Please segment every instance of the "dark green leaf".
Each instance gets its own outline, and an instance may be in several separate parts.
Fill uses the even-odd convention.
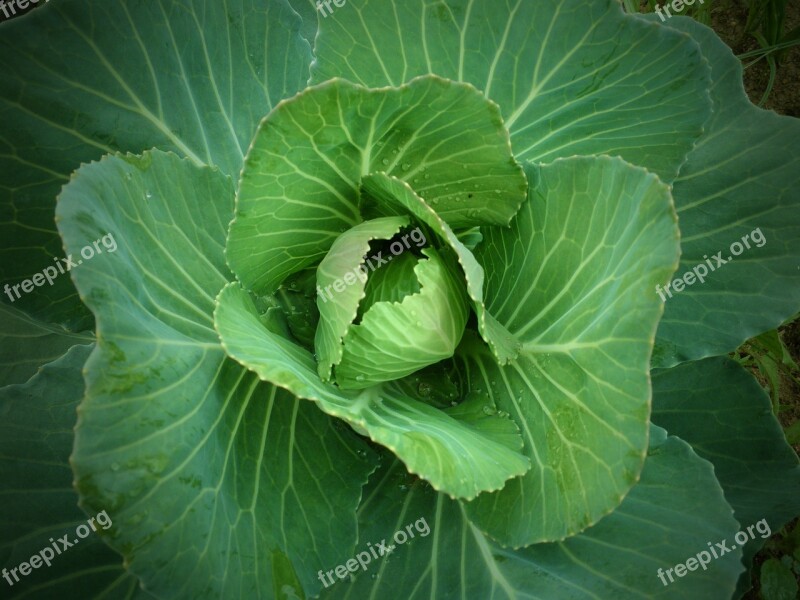
[[[457,81],[469,82],[498,104],[510,133],[515,157],[545,162],[577,155],[618,155],[657,174],[665,181],[673,181],[711,111],[707,97],[708,67],[694,41],[673,31],[624,15],[617,0],[405,0],[393,3],[382,0],[347,0],[346,4],[320,20],[311,79],[315,84],[337,76],[370,87],[397,86],[418,76],[431,73]]]
[[[121,556],[104,544],[101,538],[108,537],[119,524],[114,513],[108,511],[93,524],[96,529],[81,539],[77,538],[76,528],[87,525],[96,512],[85,513],[78,508],[78,496],[72,487],[73,476],[69,463],[77,414],[76,409],[85,392],[81,370],[93,347],[76,345],[61,358],[45,366],[25,385],[11,385],[0,389],[0,477],[3,483],[0,517],[0,564],[5,578],[0,580],[3,598],[35,600],[100,598],[138,600],[153,600],[151,596],[140,589],[138,579],[125,570]],[[39,566],[25,576],[17,569],[22,562],[30,563],[34,555],[39,555]],[[71,547],[64,547],[60,540],[66,534]]]
[[[285,0],[153,0],[132,3],[126,0],[104,0],[100,2],[50,1],[25,17],[2,23],[0,34],[0,122],[4,123],[0,149],[0,238],[5,242],[0,254],[0,284],[18,284],[64,255],[53,219],[56,195],[76,168],[113,151],[139,152],[153,147],[176,152],[198,164],[216,165],[227,175],[239,174],[244,154],[261,118],[281,100],[304,88],[311,59],[309,44],[300,36],[301,21]],[[91,327],[91,315],[82,306],[68,277],[60,275],[52,286],[40,286],[17,302],[24,310],[79,331]],[[71,251],[79,252],[85,241]]]
[[[650,453],[640,480],[617,509],[586,532],[561,542],[540,544],[516,551],[499,546],[468,520],[462,507],[420,481],[410,477],[399,463],[387,460],[370,481],[359,511],[361,527],[357,552],[368,551],[383,541],[396,546],[389,555],[369,562],[364,570],[358,567],[354,581],[329,580],[321,597],[342,599],[387,598],[453,600],[520,600],[525,599],[590,600],[620,598],[698,599],[731,597],[741,567],[738,549],[712,562],[707,569],[688,572],[670,584],[665,571],[707,549],[707,542],[730,539],[738,529],[708,463],[695,455],[687,444],[655,427],[652,432]],[[402,529],[409,539],[401,544],[393,536]],[[662,584],[657,571],[662,568],[667,585]]]
[[[663,370],[653,370],[653,421],[690,443],[698,455],[713,463],[716,475],[743,530],[766,519],[767,527],[762,523],[745,548],[745,563],[749,568],[753,557],[767,538],[800,513],[800,461],[785,440],[780,426],[772,412],[769,399],[757,381],[735,362],[726,358],[710,358]],[[739,587],[740,594],[750,588],[750,572],[743,574]]]

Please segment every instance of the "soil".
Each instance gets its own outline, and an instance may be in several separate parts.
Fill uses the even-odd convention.
[[[758,42],[750,35],[745,33],[748,11],[747,2],[740,0],[719,0],[711,10],[712,26],[716,32],[732,49],[736,55],[760,48]],[[778,69],[773,89],[763,107],[785,115],[800,117],[800,46],[794,46],[784,53]],[[770,71],[767,61],[763,59],[745,70],[744,75],[745,88],[752,102],[758,104],[767,87]],[[800,25],[800,1],[790,0],[787,4],[784,31],[789,31]],[[746,63],[753,59],[745,59]]]

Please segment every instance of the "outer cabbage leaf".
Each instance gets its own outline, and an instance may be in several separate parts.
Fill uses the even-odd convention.
[[[678,17],[667,20],[667,25],[693,36],[712,66],[711,96],[715,107],[706,132],[688,158],[673,189],[681,230],[682,257],[676,278],[700,265],[711,265],[704,283],[697,281],[667,300],[665,314],[659,326],[654,362],[655,367],[667,367],[679,362],[731,352],[747,339],[775,327],[796,313],[800,300],[800,122],[795,118],[780,116],[751,104],[743,88],[741,63],[712,30],[689,18]],[[764,240],[749,241],[749,250],[742,243],[740,238],[759,228]],[[737,242],[742,248],[740,257],[732,256],[731,246]],[[713,257],[716,253],[726,264],[722,265]]]
[[[318,20],[317,16],[319,11],[316,4],[315,0],[289,0],[289,3],[292,7],[300,16],[302,20],[301,32],[303,36],[307,41],[313,47],[318,28]]]
[[[649,292],[671,274],[679,256],[678,231],[669,190],[657,177],[614,157],[562,159],[543,166],[529,165],[526,169],[531,186],[528,199],[509,229],[483,228],[485,239],[475,252],[486,273],[486,307],[523,344],[519,356],[507,366],[499,366],[482,344],[466,343],[458,355],[469,390],[487,395],[519,424],[532,469],[524,476],[510,481],[499,493],[483,494],[465,507],[472,520],[497,540],[514,547],[563,538],[581,531],[615,508],[638,479],[646,450],[651,395],[649,365],[655,330],[664,305]]]
[[[545,161],[576,155],[618,155],[633,163],[650,169],[665,181],[673,180],[709,114],[708,67],[696,43],[673,30],[624,15],[617,0],[408,0],[395,3],[381,0],[347,0],[347,5],[320,20],[311,79],[314,84],[336,76],[371,87],[401,84],[428,72],[457,81],[469,82],[498,104],[507,123],[516,158]]]
[[[233,187],[229,177],[171,154],[153,151],[143,157],[113,156],[80,168],[58,202],[59,227],[69,252],[111,230],[119,243],[116,253],[99,255],[73,271],[75,284],[97,319],[97,346],[86,365],[87,398],[81,403],[72,462],[82,506],[89,513],[106,510],[117,526],[110,530],[110,542],[149,591],[161,597],[267,597],[275,587],[313,594],[321,584],[313,574],[322,567],[351,555],[356,535],[355,509],[375,457],[364,443],[312,405],[264,382],[225,355],[213,326],[214,296],[232,275],[226,268],[223,251],[227,225],[233,210]]]
[[[688,572],[667,587],[660,582],[656,570],[669,568],[707,548],[707,542],[732,538],[738,527],[716,481],[712,465],[697,457],[687,444],[655,427],[651,437],[649,456],[641,480],[613,513],[586,531],[563,542],[542,544],[515,551],[500,547],[471,523],[460,505],[435,492],[423,482],[409,478],[400,464],[387,462],[372,477],[360,508],[361,533],[357,549],[366,550],[384,539],[395,547],[388,556],[368,564],[366,572],[357,571],[354,581],[336,581],[322,592],[322,598],[358,599],[365,598],[451,599],[476,598],[491,600],[545,599],[584,600],[603,598],[730,598],[741,570],[739,549],[712,562],[707,571]],[[410,525],[415,537],[400,545],[392,540],[392,535]],[[427,523],[430,533],[422,537]]]
[[[0,122],[4,123],[0,146],[0,236],[6,243],[0,252],[0,284],[21,282],[63,254],[53,219],[54,198],[76,167],[114,151],[138,152],[153,147],[176,152],[198,164],[217,165],[225,175],[237,174],[258,122],[278,101],[304,88],[312,55],[308,43],[300,36],[301,21],[285,0],[155,0],[133,3],[122,0],[95,2],[60,1],[46,3],[22,18],[1,23],[0,32]],[[69,278],[61,276],[50,286],[39,287],[16,302],[26,311],[77,330],[91,327],[91,316],[75,294]]]
[[[54,360],[75,344],[90,343],[94,338],[90,332],[72,333],[60,326],[48,324],[37,320],[10,306],[0,303],[0,379],[5,385],[23,383],[36,373],[41,366]]]
[[[3,509],[0,513],[0,565],[10,570],[51,544],[49,539],[59,539],[65,534],[75,535],[76,526],[87,523],[88,517],[78,507],[78,497],[72,487],[73,475],[68,461],[73,441],[72,431],[77,418],[76,409],[85,392],[81,370],[92,346],[75,345],[59,359],[45,366],[24,385],[11,385],[0,389],[0,476],[4,482],[2,494]],[[152,596],[141,590],[137,579],[124,570],[122,557],[103,544],[102,537],[107,534],[100,525],[84,539],[68,538],[73,545],[68,551],[54,556],[49,567],[44,563],[17,582],[9,570],[8,577],[15,584],[7,590],[7,580],[0,581],[6,599],[48,600],[54,597],[79,600],[87,598],[128,598],[132,600],[152,600]],[[108,514],[112,528],[117,526],[114,514]]]
[[[653,420],[690,443],[697,454],[712,463],[717,477],[742,529],[766,519],[772,532],[777,531],[800,513],[800,460],[786,441],[783,431],[773,413],[769,397],[752,375],[730,359],[720,357],[691,362],[671,369],[653,370]],[[751,587],[750,565],[755,554],[765,542],[765,535],[754,534],[744,549],[744,559],[748,570],[741,577],[738,590],[741,595]]]

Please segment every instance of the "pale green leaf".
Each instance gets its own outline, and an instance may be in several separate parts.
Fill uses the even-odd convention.
[[[365,296],[359,307],[358,316],[360,320],[365,310],[378,302],[401,302],[406,296],[420,292],[420,285],[414,270],[420,259],[411,252],[404,252],[398,255],[392,255],[391,261],[370,273],[364,292]]]
[[[678,258],[678,231],[668,188],[654,176],[615,157],[561,159],[549,165],[527,167],[530,195],[510,229],[482,228],[485,238],[475,253],[486,272],[486,309],[523,344],[519,357],[501,368],[490,354],[471,341],[458,354],[469,390],[489,395],[501,410],[510,413],[520,427],[532,469],[524,476],[511,481],[498,493],[484,494],[465,508],[473,520],[491,536],[511,546],[561,539],[587,528],[616,507],[638,478],[647,445],[647,429],[651,397],[649,365],[655,331],[663,304],[649,292],[672,273]]]
[[[398,379],[448,358],[452,357],[463,335],[469,312],[464,284],[453,261],[447,260],[431,247],[422,250],[423,256],[414,268],[414,274],[420,285],[420,292],[405,297],[399,302],[381,302],[374,304],[367,309],[360,323],[351,326],[344,340],[344,350],[341,362],[336,369],[336,379],[341,387],[355,389],[382,382]]]
[[[410,183],[419,194],[436,204],[437,211],[452,227],[465,227],[484,223],[507,224],[524,199],[525,181],[520,166],[513,160],[507,135],[497,108],[471,86],[427,76],[395,89],[370,89],[337,79],[308,89],[277,107],[261,124],[246,159],[237,195],[236,216],[231,228],[226,254],[232,269],[247,288],[259,294],[271,293],[286,276],[321,260],[340,233],[362,221],[358,205],[361,178],[374,171],[384,171]]]
[[[320,380],[312,353],[264,326],[248,293],[237,284],[230,284],[219,294],[215,316],[216,325],[227,353],[257,373],[262,380],[276,383],[302,398],[315,401],[322,410],[331,415],[343,419],[378,443],[390,449],[405,463],[408,470],[431,482],[434,487],[456,497],[471,498],[481,491],[501,488],[508,478],[524,473],[529,467],[529,460],[507,446],[507,431],[500,431],[497,441],[487,433],[490,428],[476,426],[468,420],[463,422],[405,394],[396,385],[374,386],[358,391],[345,391]],[[485,418],[499,419],[495,414]]]
[[[104,231],[113,231],[120,247],[114,254],[102,254],[73,272],[76,286],[97,318],[97,347],[86,366],[87,398],[81,403],[72,462],[82,505],[88,512],[107,510],[116,526],[109,530],[110,544],[125,556],[126,562],[152,593],[165,598],[267,598],[277,581],[282,587],[297,579],[308,595],[321,586],[314,572],[351,554],[356,534],[354,511],[368,474],[375,468],[374,456],[356,436],[310,404],[275,386],[264,383],[225,354],[213,325],[214,297],[230,277],[223,254],[226,229],[233,210],[233,185],[227,176],[174,155],[153,151],[143,158],[114,156],[81,168],[62,194],[58,205],[59,227],[69,252]]]
[[[518,354],[520,343],[486,311],[484,301],[484,271],[473,255],[434,208],[438,204],[436,199],[431,200],[431,205],[417,195],[409,184],[395,177],[380,172],[366,176],[363,180],[363,198],[376,203],[379,209],[384,208],[400,214],[410,214],[431,229],[439,238],[456,256],[464,277],[467,290],[477,317],[479,331],[500,361],[506,363]]]
[[[387,240],[409,223],[408,218],[388,217],[363,222],[348,230],[338,237],[317,268],[317,306],[321,315],[315,338],[315,348],[318,360],[318,373],[323,380],[330,380],[332,367],[340,363],[344,349],[342,342],[358,312],[359,304],[363,298],[368,272],[363,266],[372,240]]]

